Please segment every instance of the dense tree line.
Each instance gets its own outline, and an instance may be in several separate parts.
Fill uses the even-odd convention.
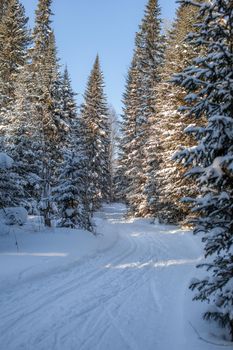
[[[89,230],[93,229],[91,218],[93,211],[99,207],[103,200],[108,200],[110,196],[110,131],[109,113],[106,98],[104,94],[104,81],[100,66],[99,59],[96,60],[87,89],[81,115],[77,111],[75,96],[67,68],[62,72],[57,53],[55,35],[52,28],[52,0],[39,0],[35,15],[35,26],[31,32],[28,28],[24,8],[19,0],[1,1],[0,26],[0,89],[1,151],[6,153],[14,159],[14,166],[10,177],[7,182],[7,171],[2,170],[0,181],[1,195],[1,206],[22,205],[28,209],[30,213],[38,213],[44,217],[45,225],[51,226],[54,219],[58,219],[58,225],[65,227],[81,227]]]
[[[124,107],[122,118],[119,151],[118,167],[115,178],[115,187],[118,198],[125,201],[129,207],[129,215],[158,218],[163,223],[188,223],[194,226],[194,233],[200,233],[205,246],[206,262],[200,266],[207,268],[208,275],[205,279],[192,281],[191,288],[197,290],[195,299],[208,301],[212,307],[204,314],[204,318],[216,320],[224,327],[228,328],[233,340],[233,302],[232,293],[233,271],[232,241],[233,233],[233,103],[233,6],[230,0],[197,1],[186,0],[180,1],[175,22],[164,38],[161,34],[160,9],[157,0],[149,0],[142,23],[136,36],[134,55],[129,69],[123,101]]]

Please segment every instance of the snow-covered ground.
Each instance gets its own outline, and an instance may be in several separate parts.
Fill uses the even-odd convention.
[[[187,289],[191,278],[197,274],[195,266],[201,259],[201,250],[198,238],[173,226],[151,225],[148,220],[137,219],[131,220],[124,220],[125,207],[119,204],[104,206],[103,211],[96,214],[97,236],[77,230],[45,230],[32,220],[27,225],[17,229],[11,227],[8,235],[0,236],[0,350],[7,350],[176,350],[207,350],[222,349],[221,345],[231,346],[231,344],[216,338],[210,333],[213,327],[199,318],[204,305],[191,302],[192,293]],[[15,243],[17,239],[18,251]]]

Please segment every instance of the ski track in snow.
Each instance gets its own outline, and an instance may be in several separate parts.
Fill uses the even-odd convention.
[[[19,280],[15,288],[0,289],[0,350],[133,350],[210,350],[219,348],[198,340],[196,335],[192,333],[193,341],[190,347],[190,333],[186,334],[188,320],[184,316],[185,296],[189,282],[194,272],[194,267],[200,257],[200,250],[190,233],[186,233],[174,227],[170,230],[164,226],[158,225],[151,225],[145,220],[124,220],[124,207],[119,204],[104,206],[103,212],[98,213],[99,217],[105,219],[105,224],[98,228],[98,232],[105,234],[117,233],[118,239],[112,247],[91,257],[31,279],[24,281]]]

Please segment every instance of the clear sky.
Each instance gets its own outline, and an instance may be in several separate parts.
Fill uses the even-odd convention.
[[[59,56],[62,64],[67,64],[72,80],[73,88],[79,95],[78,102],[82,101],[82,94],[84,93],[88,77],[97,53],[99,54],[105,79],[106,91],[108,98],[108,102],[113,105],[119,114],[121,111],[121,100],[124,89],[127,72],[132,56],[135,34],[142,18],[147,0],[54,0],[53,5],[53,27],[55,31]],[[176,6],[176,0],[161,0],[162,13],[162,17],[170,20],[174,17]],[[30,18],[30,25],[33,26],[34,11],[37,5],[37,0],[20,0],[25,7],[26,13]]]

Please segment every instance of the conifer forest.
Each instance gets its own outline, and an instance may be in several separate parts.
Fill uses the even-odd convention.
[[[122,93],[123,112],[119,116],[108,100],[105,88],[105,78],[99,53],[94,58],[81,103],[77,100],[68,66],[61,64],[53,22],[52,0],[38,0],[32,29],[21,0],[0,0],[0,282],[0,349],[7,350],[210,350],[233,346],[233,0],[178,0],[174,21],[166,29],[161,13],[162,0],[148,0],[141,21],[135,31],[134,48],[125,78],[125,89]]]

